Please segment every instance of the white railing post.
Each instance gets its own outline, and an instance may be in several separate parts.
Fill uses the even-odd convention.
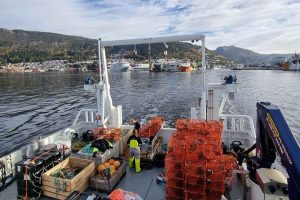
[[[88,122],[88,111],[85,111],[85,121]]]
[[[94,113],[98,112],[97,111],[96,109],[81,109],[78,113],[72,125],[73,126],[75,126],[77,123],[79,119],[83,112],[85,113],[84,116],[85,117],[84,121],[88,123],[90,122],[94,122],[95,121],[94,118]],[[89,118],[89,114],[90,116],[92,118]]]
[[[94,116],[93,111],[90,111],[90,114],[91,122],[94,122]]]
[[[101,38],[99,38],[98,41],[98,51],[99,65],[99,69],[100,83],[102,83],[102,71],[101,64],[102,66],[101,58],[102,60],[101,55]]]

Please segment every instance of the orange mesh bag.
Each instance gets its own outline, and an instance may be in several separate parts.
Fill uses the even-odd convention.
[[[124,191],[120,189],[117,189],[115,190],[111,193],[109,197],[110,197],[111,200],[125,200],[125,195]]]
[[[190,121],[189,119],[177,119],[176,122],[176,129],[179,130],[183,129],[188,130],[188,125]]]
[[[140,137],[145,137],[149,138],[150,136],[150,126],[147,124],[143,126],[140,130]]]

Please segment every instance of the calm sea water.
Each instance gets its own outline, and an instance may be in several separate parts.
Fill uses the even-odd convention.
[[[78,111],[82,108],[94,108],[96,104],[95,96],[83,90],[83,79],[88,76],[97,77],[97,74],[87,73],[74,74],[66,73],[41,73],[39,74],[0,74],[0,156],[27,143],[32,139],[39,136],[48,134],[71,125]],[[183,73],[160,73],[138,72],[126,72],[124,73],[110,73],[111,92],[114,105],[123,105],[123,117],[124,123],[128,123],[130,118],[134,116],[144,122],[153,116],[161,115],[166,119],[168,127],[174,127],[176,118],[189,117],[190,113],[190,107],[195,105],[201,93],[201,72]],[[228,112],[247,114],[256,119],[256,101],[269,101],[280,107],[290,127],[299,142],[300,132],[300,73],[294,72],[272,71],[243,71],[213,70],[207,72],[207,82],[219,82],[222,76],[230,74],[236,74],[238,78],[238,93]]]

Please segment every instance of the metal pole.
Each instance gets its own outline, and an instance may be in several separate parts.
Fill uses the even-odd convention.
[[[206,91],[205,72],[206,67],[205,58],[205,37],[203,36],[202,40],[201,38],[202,44],[201,50],[202,52],[202,85],[203,83],[202,88],[202,102],[201,109],[202,113],[201,114],[201,118],[205,120],[207,119],[206,114]]]
[[[102,83],[102,73],[101,64],[102,66],[101,57],[101,38],[99,38],[98,43],[98,51],[99,65],[99,69],[100,83]]]

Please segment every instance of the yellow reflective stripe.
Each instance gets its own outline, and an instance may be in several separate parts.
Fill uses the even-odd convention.
[[[138,146],[138,141],[134,139],[133,139],[131,140],[130,141],[130,148],[137,148]]]
[[[98,148],[93,147],[92,150],[93,153],[98,151]]]
[[[113,144],[109,141],[107,140],[109,144],[110,147],[113,147]]]

